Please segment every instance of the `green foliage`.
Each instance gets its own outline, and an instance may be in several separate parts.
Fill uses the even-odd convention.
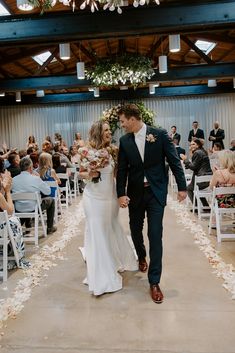
[[[119,120],[118,111],[122,105],[118,105],[106,110],[103,113],[103,115],[101,119],[106,121],[109,123],[111,130],[112,134],[114,134],[116,130],[120,128],[119,124]],[[153,126],[154,124],[154,112],[145,107],[144,103],[142,102],[137,102],[139,103],[135,103],[138,107],[141,113],[142,119],[146,125]]]
[[[129,83],[136,88],[140,83],[144,83],[154,75],[154,71],[151,65],[151,61],[149,58],[139,55],[125,54],[114,59],[108,59],[98,60],[95,66],[90,70],[86,72],[87,78],[91,80],[93,85],[97,87],[102,86],[114,86],[120,84],[124,84]]]

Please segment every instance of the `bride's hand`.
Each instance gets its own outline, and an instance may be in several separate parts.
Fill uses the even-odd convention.
[[[90,179],[91,178],[95,178],[100,176],[100,173],[96,171],[90,171],[89,174]]]
[[[122,208],[126,208],[128,205],[130,200],[129,197],[125,196],[121,196],[123,197],[119,197],[118,202],[119,202],[119,206]]]

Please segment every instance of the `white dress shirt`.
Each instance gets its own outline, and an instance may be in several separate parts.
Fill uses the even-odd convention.
[[[140,130],[136,133],[134,133],[135,138],[135,142],[139,151],[142,161],[144,162],[145,145],[146,139],[146,133],[147,129],[146,124],[143,123],[143,125]],[[145,176],[144,178],[144,182],[147,182],[147,180]]]
[[[13,193],[20,192],[37,192],[42,193],[45,195],[50,195],[51,191],[50,187],[46,182],[42,181],[40,177],[36,176],[34,176],[28,172],[27,171],[23,171],[23,172],[12,179],[13,181],[12,187],[12,191]],[[28,212],[33,211],[35,207],[36,201],[30,201],[26,200],[28,201],[16,201],[15,204],[15,209],[19,212]]]

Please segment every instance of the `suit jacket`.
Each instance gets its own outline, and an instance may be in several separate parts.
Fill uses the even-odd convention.
[[[197,129],[197,131],[195,135],[194,133],[194,129],[193,129],[191,130],[190,130],[188,138],[189,143],[190,142],[192,141],[192,137],[196,137],[198,139],[204,139],[204,131],[201,129]]]
[[[178,141],[179,142],[180,142],[181,136],[180,134],[176,132],[173,136],[173,134],[170,134],[170,137],[173,139],[177,139]]]
[[[121,137],[118,160],[117,181],[117,192],[118,198],[127,194],[130,199],[130,205],[136,207],[140,204],[144,190],[143,184],[144,182],[144,177],[146,177],[156,198],[163,206],[166,204],[168,177],[165,166],[165,160],[166,158],[175,177],[180,192],[186,190],[186,183],[184,173],[180,161],[173,143],[166,130],[147,126],[146,136],[150,134],[154,135],[155,141],[149,142],[145,140],[145,148],[144,161],[142,161],[133,133],[129,133]],[[126,184],[127,186],[127,193],[126,190]]]
[[[191,169],[193,172],[193,178],[192,176],[191,184],[195,185],[194,184],[195,176],[199,176],[208,175],[212,174],[211,166],[210,165],[210,161],[208,156],[205,150],[201,149],[197,149],[193,154],[192,156],[192,160],[191,161],[187,159],[184,162],[186,170],[187,169]]]
[[[186,152],[184,148],[183,150],[183,148],[179,146],[175,146],[179,159],[180,158],[181,160],[180,155],[180,154],[184,154],[185,156]]]
[[[211,140],[210,138],[211,136],[216,138],[216,140],[212,140],[212,147],[214,146],[215,142],[219,142],[224,150],[224,145],[223,140],[225,137],[225,135],[224,130],[219,128],[216,133],[216,135],[214,129],[210,131],[209,140],[210,142]]]

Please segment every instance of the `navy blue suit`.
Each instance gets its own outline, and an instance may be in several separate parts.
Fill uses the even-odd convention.
[[[134,134],[130,133],[123,136],[120,140],[117,177],[117,193],[118,197],[126,195],[130,198],[129,209],[130,224],[131,234],[139,260],[145,258],[146,254],[142,233],[145,214],[147,212],[148,226],[148,235],[150,247],[150,260],[148,276],[150,284],[155,284],[160,282],[162,266],[162,222],[167,195],[168,177],[165,166],[165,159],[166,159],[175,176],[179,191],[186,191],[186,183],[182,166],[171,138],[165,130],[147,126],[146,135],[151,134],[156,138],[154,142],[145,141],[145,148],[144,161],[142,161],[138,148],[135,142]],[[149,187],[144,187],[144,177],[146,177],[150,185]]]

